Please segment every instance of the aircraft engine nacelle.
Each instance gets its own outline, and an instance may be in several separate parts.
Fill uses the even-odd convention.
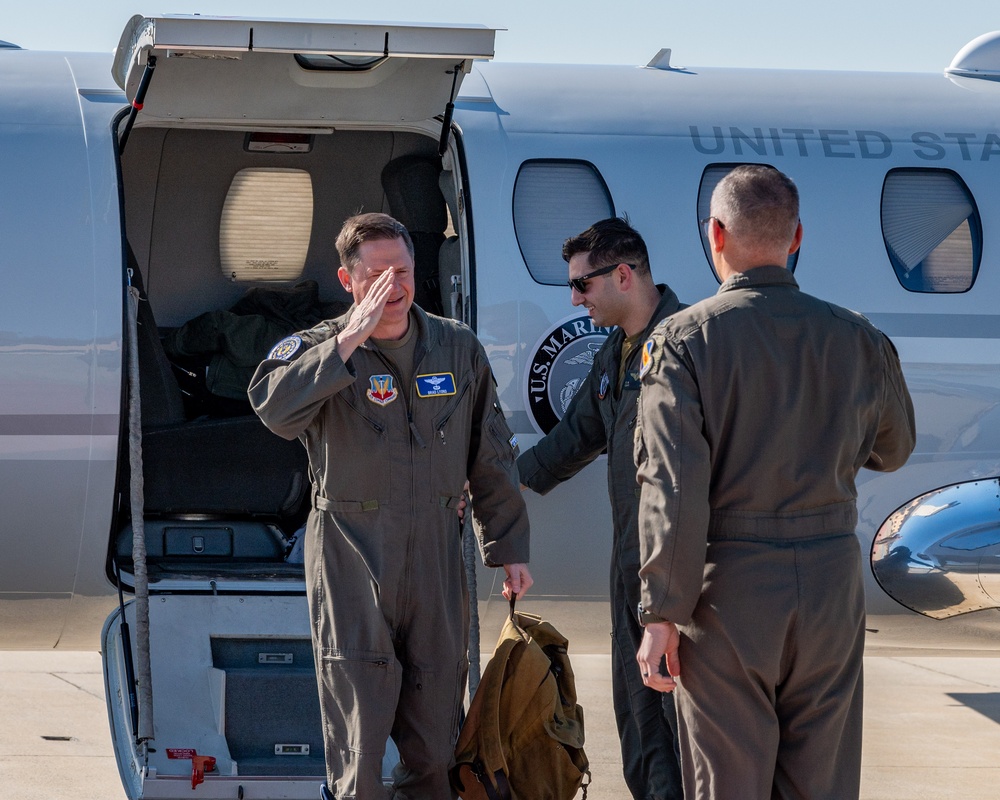
[[[973,612],[995,613],[1000,607],[1000,479],[992,478],[943,487],[917,497],[894,512],[881,526],[872,545],[871,560],[873,572],[883,590],[903,606],[933,619],[943,619]]]

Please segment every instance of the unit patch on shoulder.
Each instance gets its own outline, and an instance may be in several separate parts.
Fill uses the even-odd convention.
[[[268,359],[273,359],[288,360],[302,346],[302,340],[298,335],[293,335],[282,340],[272,348],[268,355]]]
[[[640,380],[647,374],[653,365],[653,354],[655,346],[655,340],[651,338],[646,340],[643,346],[641,361],[641,367],[639,373]]]
[[[456,387],[454,375],[451,373],[438,373],[436,374],[427,374],[415,376],[417,394],[421,398],[456,395]]]
[[[396,399],[398,395],[398,390],[394,387],[393,380],[393,376],[389,374],[382,374],[370,376],[370,387],[367,392],[367,396],[370,401],[384,407]]]
[[[601,376],[598,395],[601,400],[605,399],[610,383],[610,379],[606,371],[603,371]]]

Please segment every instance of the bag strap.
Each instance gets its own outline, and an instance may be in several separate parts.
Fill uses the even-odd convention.
[[[478,692],[484,692],[480,722],[479,737],[481,757],[472,767],[474,773],[484,788],[489,800],[512,800],[512,793],[505,771],[507,767],[500,741],[500,694],[503,680],[495,680],[487,684],[481,683]],[[507,663],[515,648],[523,643],[521,640],[508,638],[502,641],[494,654],[489,666],[503,674]],[[510,621],[516,626],[514,615],[516,594],[512,594],[510,600]]]
[[[487,796],[488,800],[513,800],[510,786],[506,775],[502,769],[496,770],[493,774],[493,782],[484,770],[481,762],[477,761],[472,766],[472,770],[477,779],[482,786]],[[495,780],[496,786],[492,785]]]

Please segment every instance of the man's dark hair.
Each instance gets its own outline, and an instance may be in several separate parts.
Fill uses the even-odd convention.
[[[618,263],[626,263],[634,265],[636,272],[646,274],[650,269],[647,247],[642,237],[630,224],[627,218],[613,217],[596,222],[580,234],[566,240],[561,253],[566,262],[579,253],[589,252],[588,262],[592,267],[599,268]]]
[[[402,239],[411,257],[414,257],[414,247],[410,236],[405,226],[391,216],[381,213],[374,212],[355,215],[346,220],[336,240],[336,246],[342,265],[348,272],[353,274],[354,268],[358,262],[358,250],[365,241]]]

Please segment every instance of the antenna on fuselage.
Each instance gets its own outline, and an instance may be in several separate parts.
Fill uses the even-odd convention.
[[[665,70],[671,69],[670,60],[672,51],[671,48],[661,48],[655,56],[648,62],[647,67]]]

